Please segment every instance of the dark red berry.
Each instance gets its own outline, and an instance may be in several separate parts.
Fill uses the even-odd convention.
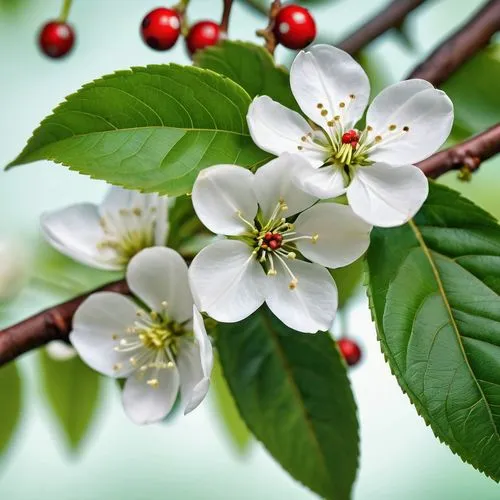
[[[203,48],[217,44],[220,38],[221,32],[220,27],[217,23],[210,21],[200,21],[191,27],[186,38],[186,42],[188,50],[191,54]]]
[[[297,50],[302,49],[312,43],[316,36],[316,27],[314,19],[310,13],[306,8],[296,5],[287,5],[280,10],[276,18],[274,32],[278,42],[288,48]]]
[[[141,25],[141,35],[145,43],[150,47],[159,51],[164,51],[169,49],[174,46],[180,34],[181,20],[177,11],[169,8],[157,8],[148,13],[144,18]]]
[[[350,339],[346,338],[340,338],[337,342],[339,349],[344,358],[346,362],[349,366],[354,366],[360,361],[361,357],[361,351],[357,343]]]
[[[64,22],[54,21],[50,21],[42,27],[39,36],[39,44],[40,48],[48,57],[55,58],[59,58],[65,56],[73,47],[75,39],[75,34],[73,28],[68,24]]]

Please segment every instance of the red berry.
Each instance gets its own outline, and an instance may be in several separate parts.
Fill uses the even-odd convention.
[[[179,15],[176,10],[168,8],[157,8],[148,13],[144,18],[141,25],[141,34],[144,41],[149,47],[159,51],[164,51],[169,49],[174,46],[180,34],[180,28],[181,24]]]
[[[361,357],[361,351],[357,343],[350,339],[346,338],[340,338],[337,342],[339,349],[345,360],[349,366],[354,366],[360,361]]]
[[[310,13],[306,8],[296,5],[289,5],[284,7],[278,12],[275,23],[274,33],[279,43],[290,49],[302,49],[312,43],[316,36],[316,27],[314,19]]]
[[[74,29],[68,24],[64,22],[54,21],[50,21],[42,27],[39,36],[39,45],[41,49],[48,57],[55,58],[59,58],[64,56],[73,48],[75,37]]]
[[[221,33],[220,27],[217,23],[210,21],[200,21],[191,27],[186,38],[187,50],[192,54],[198,50],[205,48],[205,47],[215,45],[219,41]]]

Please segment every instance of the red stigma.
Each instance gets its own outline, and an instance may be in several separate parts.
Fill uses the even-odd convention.
[[[274,239],[269,242],[269,247],[273,250],[275,250],[279,248],[280,247],[280,243],[276,240]]]
[[[277,250],[282,246],[283,236],[282,234],[278,233],[267,232],[264,236],[261,246],[262,250]]]
[[[356,130],[352,129],[343,134],[342,137],[342,143],[345,144],[351,144],[354,150],[357,146],[359,141],[359,135]]]
[[[273,238],[273,234],[271,232],[267,232],[264,237],[264,240],[268,242],[272,240]]]

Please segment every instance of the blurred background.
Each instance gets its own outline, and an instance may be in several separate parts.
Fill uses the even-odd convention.
[[[256,441],[251,439],[232,406],[222,379],[217,373],[209,399],[187,418],[176,414],[165,423],[142,428],[132,425],[123,414],[117,388],[111,381],[99,378],[76,361],[54,361],[41,352],[31,353],[9,368],[0,370],[0,499],[29,500],[44,498],[71,500],[109,499],[144,500],[154,497],[173,499],[314,499],[314,495],[290,478]],[[189,63],[182,40],[170,52],[156,53],[144,45],[139,36],[139,25],[145,13],[162,3],[155,0],[75,0],[69,20],[77,30],[77,45],[67,60],[51,61],[40,55],[35,41],[40,25],[59,14],[60,0],[0,0],[0,166],[14,159],[35,127],[66,95],[75,91],[84,83],[112,71],[136,65],[168,62]],[[361,464],[353,495],[356,500],[469,499],[491,500],[500,498],[500,487],[452,454],[447,447],[438,442],[400,390],[379,350],[364,293],[360,287],[347,303],[333,334],[353,337],[363,347],[363,362],[349,372],[358,406],[361,429]],[[42,212],[80,201],[99,202],[107,186],[45,161],[0,173],[0,239],[14,249],[14,264],[29,270],[28,282],[16,298],[0,306],[0,327],[5,327],[44,308],[117,278],[113,275],[88,269],[62,257],[41,241],[37,221]],[[399,32],[388,33],[363,52],[363,61],[370,74],[374,91],[401,78],[448,33],[485,2],[477,0],[430,0],[414,12]],[[479,131],[500,120],[500,49],[498,45],[476,57],[445,85],[458,109],[454,141]],[[375,12],[388,0],[312,0],[307,3],[317,20],[321,40],[334,44]],[[487,161],[469,184],[457,181],[455,172],[440,179],[499,217],[500,160]],[[233,10],[229,34],[232,39],[256,40],[253,32],[267,23],[264,17],[238,0]],[[191,0],[190,21],[220,18],[222,0]],[[279,47],[276,58],[289,65],[294,53]]]

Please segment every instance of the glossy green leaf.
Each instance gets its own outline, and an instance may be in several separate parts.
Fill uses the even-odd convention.
[[[481,132],[499,121],[500,111],[500,93],[497,86],[491,83],[500,81],[500,43],[482,51],[456,71],[447,82],[441,88],[447,92],[454,104],[455,118],[455,125],[454,129],[455,135],[459,138]]]
[[[218,325],[217,345],[224,374],[240,412],[248,427],[282,466],[296,479],[324,498],[339,500],[349,499],[358,463],[358,427],[356,415],[356,408],[343,362],[332,338],[326,332],[313,335],[299,333],[289,329],[264,307],[240,323]]]
[[[21,415],[22,397],[22,383],[20,374],[16,364],[12,362],[0,368],[0,394],[2,399],[2,403],[0,407],[0,456],[4,454],[7,449],[18,426]]]
[[[259,95],[266,95],[287,107],[299,111],[298,106],[290,89],[289,74],[283,66],[276,66],[273,58],[265,48],[246,42],[224,41],[222,44],[197,52],[195,56],[195,64],[201,67],[212,70],[228,77],[245,89],[252,98]]]
[[[178,195],[189,191],[198,173],[202,168],[219,163],[232,163],[251,168],[264,163],[271,156],[256,148],[249,134],[246,119],[250,98],[242,88],[227,78],[207,70],[170,64],[135,68],[109,75],[84,86],[54,110],[53,114],[46,118],[34,133],[24,150],[8,167],[44,159],[56,161],[87,175],[129,188]]]
[[[244,453],[248,448],[251,439],[251,435],[247,427],[241,417],[235,404],[234,399],[225,380],[219,363],[217,359],[214,365],[211,378],[211,392],[217,407],[217,413],[220,418],[225,429],[232,442],[240,453]]]
[[[422,209],[410,223],[398,228],[373,230],[371,245],[367,256],[371,305],[383,350],[401,386],[435,434],[463,459],[496,480],[500,480],[500,228],[491,216],[449,188],[431,183],[430,195]]]
[[[100,375],[88,367],[77,357],[64,361],[52,359],[43,348],[40,353],[41,375],[45,397],[56,419],[64,434],[71,449],[76,450],[87,433],[95,416],[99,401],[99,392],[101,380]]]

